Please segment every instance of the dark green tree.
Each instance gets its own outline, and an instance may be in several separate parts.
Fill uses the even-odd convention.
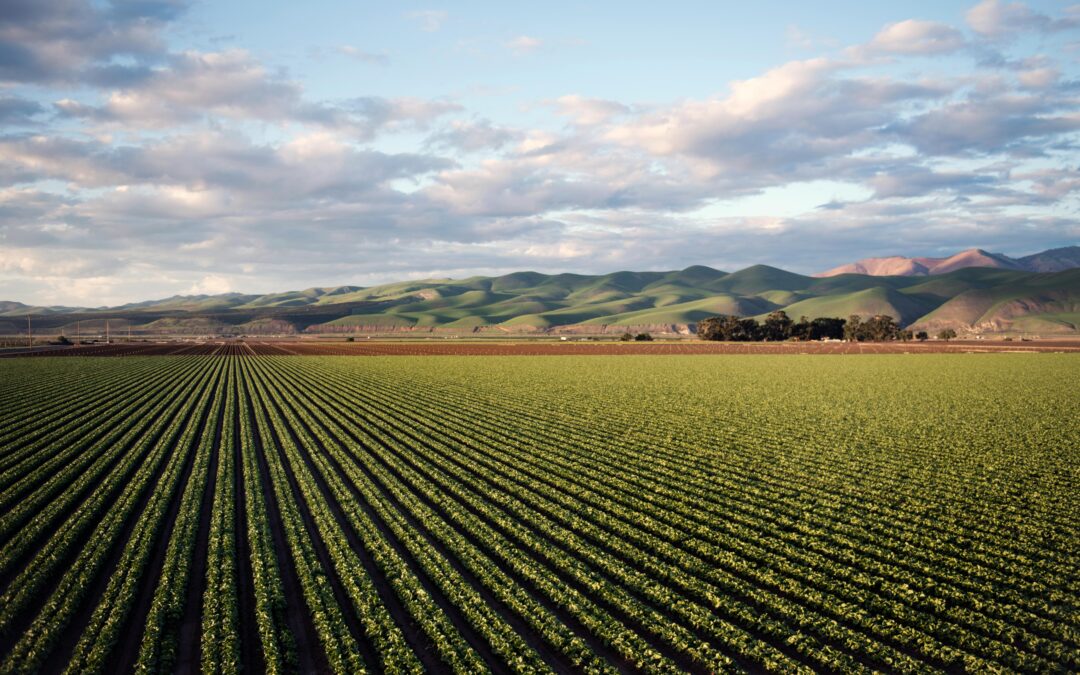
[[[875,315],[862,324],[860,328],[864,337],[862,339],[870,341],[890,341],[898,338],[899,328],[893,317],[886,315]]]
[[[862,329],[862,320],[860,315],[852,315],[848,318],[844,328],[843,339],[850,341],[861,341],[865,339]]]
[[[846,319],[831,317],[820,317],[815,319],[811,322],[810,331],[810,339],[814,340],[829,339],[843,339],[845,336],[845,327],[847,323]]]
[[[800,317],[799,321],[792,324],[790,331],[790,335],[791,339],[802,341],[806,341],[812,339],[812,324],[805,315]]]
[[[720,341],[751,341],[761,339],[760,325],[752,318],[744,318],[733,315],[720,315],[705,319],[698,323],[697,330],[699,338],[707,340]]]
[[[791,335],[793,322],[783,310],[778,310],[772,312],[767,316],[760,329],[762,339],[769,341],[780,341],[787,340]]]

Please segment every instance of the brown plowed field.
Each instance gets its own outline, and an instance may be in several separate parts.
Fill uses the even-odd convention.
[[[215,355],[253,355],[255,351],[246,343],[237,341],[219,342],[201,343],[130,343],[79,345],[66,348],[44,347],[0,353],[0,358],[9,357],[24,357],[28,356],[41,357],[100,356],[141,356],[194,355],[202,356]]]
[[[344,342],[256,341],[235,341],[188,344],[168,343],[144,343],[76,346],[69,348],[47,348],[2,354],[0,358],[20,356],[93,356],[234,355],[361,356],[480,356],[605,355],[636,355],[775,354],[850,354],[1036,352],[1080,352],[1080,340],[1055,340],[1020,342],[982,341],[857,343],[845,342],[777,342],[733,343],[688,341],[643,343],[589,342],[550,342],[532,341],[512,342],[448,341],[425,342],[385,341]]]
[[[359,355],[372,356],[395,355],[615,355],[638,354],[652,355],[673,354],[858,354],[1038,351],[1061,351],[1080,352],[1080,340],[1073,341],[1017,342],[989,342],[865,343],[831,342],[827,343],[727,343],[694,341],[639,343],[470,342],[452,341],[426,343],[404,342],[322,343],[251,343],[251,348],[260,355],[289,353],[299,355]]]

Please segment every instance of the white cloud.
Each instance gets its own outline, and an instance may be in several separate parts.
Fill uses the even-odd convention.
[[[38,2],[34,0],[5,0],[0,27],[0,43],[5,51],[0,63],[0,82],[49,83],[104,81],[137,77],[151,63],[167,53],[161,33],[169,23],[185,10],[186,2],[98,3],[89,0],[58,0],[50,2]],[[127,59],[120,65],[115,61],[118,57]]]
[[[1006,38],[1022,31],[1034,31],[1047,32],[1074,28],[1080,25],[1080,17],[1073,7],[1068,17],[1056,19],[1033,10],[1022,2],[1003,2],[999,0],[982,0],[979,4],[968,10],[965,17],[970,28],[981,36],[992,39]]]
[[[1059,55],[1034,56],[1024,41],[994,62],[988,37],[1008,36],[1012,30],[1058,30],[1072,18],[1051,18],[1015,3],[987,2],[973,9],[971,39],[948,25],[913,19],[887,24],[865,43],[829,56],[796,60],[715,86],[715,94],[664,102],[605,99],[574,91],[527,104],[532,129],[465,109],[457,99],[379,96],[345,90],[337,101],[313,101],[297,78],[242,50],[168,52],[160,42],[165,16],[130,22],[86,13],[96,30],[116,29],[111,47],[71,23],[50,38],[45,21],[19,35],[43,40],[32,64],[7,79],[40,83],[53,109],[22,99],[22,90],[0,99],[0,118],[16,120],[0,134],[0,275],[4,287],[45,299],[76,285],[108,298],[144,299],[150,295],[380,281],[446,270],[448,254],[457,273],[565,265],[579,271],[711,263],[728,268],[762,261],[811,272],[886,245],[906,253],[930,246],[969,246],[968,236],[1006,252],[1057,244],[1076,235],[1073,133],[1078,130],[1074,65]],[[501,46],[521,54],[564,43],[521,35]],[[421,29],[438,30],[448,18],[443,10],[410,13]],[[335,53],[366,63],[385,63],[385,56],[345,44]],[[962,71],[958,57],[939,63],[930,58],[955,53],[983,59]],[[792,29],[788,40],[808,48],[829,46]],[[81,74],[90,89],[67,87],[63,67]],[[828,182],[851,187],[841,195],[821,186]],[[477,88],[459,100],[478,101]],[[53,16],[50,2],[35,10]],[[84,0],[63,0],[86,10]]]
[[[576,94],[562,96],[548,103],[553,105],[559,115],[572,118],[577,125],[591,126],[607,122],[616,116],[629,112],[629,107],[619,102],[593,98],[589,98]]]
[[[1017,74],[1017,78],[1021,85],[1030,89],[1045,89],[1055,84],[1060,78],[1060,72],[1057,68],[1049,67],[1041,67],[1021,71]]]
[[[919,55],[930,55],[954,52],[965,46],[965,41],[960,31],[941,23],[912,19],[886,25],[866,46],[867,51],[873,53]]]
[[[451,120],[448,126],[429,136],[425,142],[426,147],[451,148],[464,152],[476,152],[486,150],[498,150],[519,137],[520,133],[514,130],[492,124],[490,120],[469,121],[461,120]]]
[[[233,289],[232,283],[227,277],[217,274],[211,274],[205,276],[187,290],[187,294],[198,295],[210,295],[228,293]]]
[[[304,98],[303,88],[296,82],[268,69],[248,52],[239,49],[220,52],[189,51],[171,56],[168,63],[155,69],[136,86],[113,90],[102,105],[92,105],[66,98],[53,104],[63,116],[85,119],[103,128],[166,128],[224,119],[243,121],[257,120],[276,123],[292,123],[347,131],[364,140],[369,140],[382,130],[423,129],[436,118],[461,109],[460,105],[448,100],[429,100],[413,97],[392,98],[362,97],[332,104],[311,102]]]

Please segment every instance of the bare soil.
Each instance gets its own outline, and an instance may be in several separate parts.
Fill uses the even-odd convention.
[[[294,340],[268,341],[223,341],[200,343],[143,343],[87,345],[0,354],[0,358],[28,357],[212,355],[217,356],[253,355],[340,356],[467,356],[622,355],[791,354],[1007,353],[1014,352],[1080,352],[1080,339],[1067,338],[1031,341],[967,340],[912,342],[711,342],[684,340],[650,342],[514,341],[471,341],[467,340],[324,342]]]

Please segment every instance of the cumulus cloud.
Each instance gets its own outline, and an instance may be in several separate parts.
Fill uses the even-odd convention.
[[[196,283],[187,290],[187,294],[198,295],[211,295],[227,293],[233,290],[232,283],[229,278],[219,274],[211,274],[203,277]]]
[[[208,131],[174,136],[136,146],[117,146],[97,141],[70,141],[37,136],[0,137],[0,184],[16,185],[56,179],[84,189],[115,186],[111,200],[148,215],[144,203],[158,204],[160,214],[198,212],[215,204],[231,212],[260,205],[367,198],[393,180],[414,179],[449,166],[447,159],[417,154],[391,154],[355,148],[339,136],[325,132],[296,137],[278,146],[255,144],[240,134]],[[151,194],[133,189],[139,185],[160,190]]]
[[[1022,2],[1002,2],[1002,0],[983,0],[967,11],[965,17],[970,28],[983,37],[993,39],[1007,38],[1024,31],[1048,32],[1071,29],[1080,26],[1080,15],[1074,7],[1068,17],[1054,18],[1034,10]]]
[[[868,179],[865,184],[874,189],[874,199],[879,199],[920,197],[932,194],[940,195],[945,193],[966,194],[986,193],[997,188],[1001,176],[974,172],[951,171],[939,172],[924,166],[899,166],[887,171],[880,172]]]
[[[452,120],[449,125],[428,136],[425,142],[425,146],[434,148],[453,149],[468,153],[489,150],[497,150],[520,138],[520,132],[495,125],[489,120],[484,119],[475,121],[457,120]]]
[[[911,19],[890,24],[881,30],[864,48],[867,53],[918,55],[930,55],[954,52],[965,46],[965,41],[960,31],[950,26],[936,22]]]
[[[606,122],[618,115],[629,113],[630,107],[615,101],[584,97],[580,95],[574,94],[562,96],[549,102],[556,110],[558,114],[572,119],[576,124],[590,126]]]
[[[186,52],[172,56],[167,66],[154,71],[151,76],[134,88],[114,91],[101,108],[93,109],[93,116],[103,120],[113,120],[149,126],[169,126],[209,114],[238,118],[251,118],[277,121],[309,115],[316,118],[320,112],[304,105],[299,85],[269,71],[244,50],[232,50],[224,52]]]
[[[384,98],[380,97],[360,97],[344,102],[341,108],[353,116],[351,123],[356,131],[360,132],[363,137],[371,137],[377,131],[382,129],[397,130],[407,129],[414,130],[426,130],[434,122],[443,116],[464,110],[460,104],[447,100],[430,100],[413,97]]]
[[[908,83],[879,78],[842,78],[836,76],[848,67],[841,62],[821,58],[787,63],[757,77],[732,83],[728,94],[701,101],[686,101],[676,106],[652,111],[608,128],[606,138],[628,147],[637,147],[653,155],[691,157],[700,176],[735,180],[747,185],[775,184],[783,173],[787,181],[806,180],[808,172],[826,173],[834,169],[825,162],[845,157],[858,149],[884,142],[882,128],[894,119],[899,110],[917,101],[932,100],[946,93],[933,83]]]
[[[188,3],[163,0],[115,1],[104,5],[86,0],[58,0],[47,2],[32,0],[6,0],[0,7],[0,82],[33,83],[79,82],[92,71],[103,68],[130,68],[108,64],[115,57],[127,57],[151,61],[166,53],[161,33],[167,23],[183,13]]]
[[[1055,141],[1060,135],[1080,129],[1080,116],[1073,110],[1062,111],[1057,108],[1066,102],[1040,96],[1005,92],[945,104],[895,124],[890,129],[922,152],[931,155],[953,155],[1007,153],[1023,156],[1036,156],[1044,154],[1047,146]]]
[[[362,139],[370,139],[381,130],[424,129],[436,118],[461,109],[458,104],[448,101],[431,101],[410,97],[393,98],[362,97],[340,102],[313,102],[306,99],[301,86],[280,72],[273,72],[243,49],[219,52],[186,52],[170,56],[167,63],[155,69],[135,86],[113,90],[103,104],[95,105],[64,98],[54,104],[59,113],[68,117],[83,118],[96,124],[148,128],[164,128],[212,119],[257,120],[282,123],[288,122],[347,130]]]
[[[919,19],[897,21],[868,33],[866,43],[771,67],[716,86],[714,94],[664,102],[607,99],[572,91],[528,103],[534,129],[466,109],[458,98],[391,97],[346,89],[333,101],[313,100],[297,77],[241,49],[169,51],[163,43],[164,27],[184,13],[185,3],[165,0],[13,2],[0,5],[0,77],[12,83],[0,98],[0,284],[46,298],[62,292],[64,280],[81,279],[99,297],[266,289],[533,268],[590,271],[711,264],[729,269],[761,261],[809,272],[833,266],[839,249],[845,258],[883,252],[915,253],[974,245],[1010,252],[1060,244],[1080,235],[1068,211],[1080,190],[1076,175],[1077,90],[1072,65],[1056,56],[993,43],[1022,30],[1047,32],[1064,28],[1073,16],[1049,17],[1016,3],[983,2],[968,14],[971,31]],[[779,201],[828,181],[845,187],[841,194],[798,195],[807,210],[735,216],[746,198]],[[423,30],[439,30],[447,12],[426,10],[405,15]],[[386,56],[345,45],[336,52],[363,63],[387,64]],[[521,35],[504,46],[521,54],[544,46],[538,38]],[[957,61],[974,57],[982,60],[961,71]],[[71,261],[68,267],[49,266],[52,259]]]
[[[45,112],[45,108],[35,101],[11,96],[0,96],[0,125],[20,126],[37,123],[37,117]]]

